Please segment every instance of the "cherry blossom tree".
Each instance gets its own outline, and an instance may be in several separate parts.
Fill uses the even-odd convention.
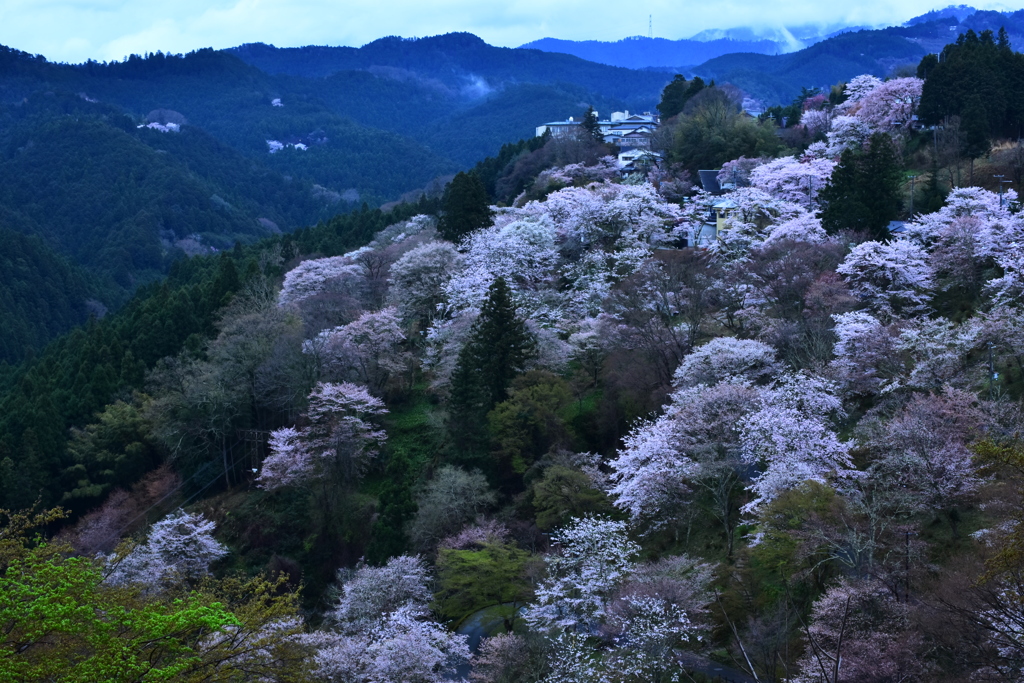
[[[772,228],[764,243],[766,245],[785,240],[801,241],[812,243],[822,243],[828,241],[828,236],[821,224],[821,220],[812,213],[807,212],[781,223]]]
[[[684,452],[680,443],[680,424],[673,417],[665,415],[651,421],[639,423],[623,440],[623,446],[611,463],[616,484],[611,490],[616,506],[629,511],[632,517],[637,519],[668,517],[686,500],[691,489],[687,482],[696,476],[699,470],[699,464]]]
[[[776,198],[759,187],[738,188],[726,197],[729,204],[724,226],[720,231],[716,242],[711,245],[711,249],[718,255],[728,260],[743,259],[750,250],[763,242],[774,226],[797,217],[804,213],[804,208],[791,202]],[[696,215],[697,223],[692,227],[697,228],[706,220],[707,210],[721,199],[709,197],[705,198],[697,197],[694,204],[704,204],[704,212]]]
[[[900,381],[902,385],[916,389],[939,390],[948,385],[960,388],[972,386],[978,378],[980,368],[971,353],[979,347],[984,327],[976,321],[969,320],[959,325],[945,318],[927,318],[923,317],[902,325],[896,344],[897,350],[910,361],[910,369]]]
[[[279,299],[281,305],[296,303],[332,288],[360,286],[364,283],[364,276],[361,267],[355,263],[350,254],[345,256],[306,260],[286,273]]]
[[[472,669],[469,679],[475,683],[510,683],[514,681],[524,683],[538,683],[547,679],[549,673],[548,658],[549,643],[546,638],[527,633],[523,635],[515,634],[499,634],[483,640],[478,651],[472,660]]]
[[[978,405],[977,398],[966,392],[947,388],[943,393],[915,396],[884,428],[884,432],[876,438],[875,446],[885,454],[873,464],[874,476],[884,476],[900,489],[913,495],[915,507],[922,511],[950,509],[969,497],[980,484],[973,453],[967,446],[988,422]]]
[[[767,158],[749,158],[742,155],[740,158],[730,161],[724,163],[717,176],[717,180],[721,185],[730,184],[734,187],[749,186],[751,183],[751,173],[758,167],[769,161]]]
[[[836,158],[846,149],[862,149],[875,130],[866,121],[854,116],[839,115],[834,117],[831,122],[831,126],[827,135],[826,153],[829,157]]]
[[[993,298],[999,304],[1017,304],[1024,295],[1024,243],[1013,243],[1001,254],[996,259],[997,263],[1003,270],[1003,276],[993,280],[987,285],[993,293]]]
[[[817,159],[799,160],[791,155],[770,161],[753,169],[750,174],[750,184],[754,187],[761,189],[777,199],[805,206],[810,210],[817,202],[818,192],[825,187],[831,175],[836,163],[829,159]]]
[[[454,246],[446,241],[427,242],[407,252],[390,267],[389,274],[390,285],[389,299],[397,308],[402,318],[406,320],[423,320],[429,324],[437,314],[444,301],[443,286],[461,267],[461,258]]]
[[[564,632],[585,634],[604,619],[607,607],[616,588],[624,581],[634,565],[634,558],[640,547],[628,538],[625,523],[594,517],[585,517],[574,520],[551,536],[556,550],[545,558],[547,577],[536,587],[537,602],[528,607],[524,616],[531,627],[543,632]]]
[[[585,185],[590,183],[606,181],[617,178],[619,174],[619,167],[617,158],[611,155],[600,158],[596,164],[589,165],[584,162],[571,164],[542,171],[533,185],[537,188],[547,188],[553,186],[560,186]]]
[[[631,595],[622,600],[614,619],[617,635],[617,646],[610,656],[609,667],[614,677],[647,681],[659,683],[677,680],[678,665],[672,655],[673,649],[688,638],[697,634],[697,630],[684,610],[670,601],[655,595]]]
[[[923,312],[929,309],[928,303],[933,286],[933,276],[926,254],[919,246],[908,240],[895,240],[887,244],[871,241],[862,243],[853,248],[842,264],[837,268],[837,272],[844,276],[855,295],[867,304],[873,312],[886,318]]]
[[[858,93],[858,98],[849,103],[848,111],[854,111],[856,116],[877,130],[890,131],[904,131],[909,129],[920,100],[924,81],[915,77],[895,78],[875,85],[862,94]]]
[[[416,557],[400,556],[391,559],[384,567],[362,566],[353,571],[338,572],[342,584],[339,602],[325,616],[332,629],[315,632],[305,637],[302,642],[316,649],[315,662],[319,675],[330,681],[407,681],[411,683],[438,683],[448,679],[456,667],[469,657],[465,636],[452,633],[430,618],[427,603],[431,597],[428,572],[422,560]]]
[[[673,386],[680,389],[692,388],[701,384],[710,386],[728,379],[743,379],[753,382],[763,381],[771,378],[778,370],[775,350],[766,344],[753,340],[743,340],[730,337],[717,337],[696,349],[684,358],[674,374]]]
[[[407,603],[382,616],[369,632],[352,635],[343,635],[326,631],[318,631],[304,637],[301,642],[316,649],[314,661],[318,676],[323,680],[343,682],[352,681],[401,681],[411,683],[439,683],[450,680],[457,667],[468,659],[470,653],[464,636],[452,633],[429,618],[426,609],[411,603]]]
[[[451,312],[480,308],[491,284],[498,277],[504,278],[510,287],[518,309],[527,317],[541,315],[552,306],[551,297],[544,294],[550,290],[549,280],[555,275],[558,255],[555,245],[554,225],[546,215],[535,218],[528,218],[476,231],[467,237],[463,245],[465,267],[444,285],[445,300]]]
[[[614,485],[610,491],[615,498],[615,505],[629,513],[634,522],[645,522],[656,528],[683,517],[699,491],[711,501],[707,511],[722,524],[728,552],[732,551],[736,518],[736,496],[739,485],[739,473],[743,466],[740,456],[740,427],[743,417],[756,407],[757,390],[741,378],[730,378],[711,386],[699,384],[674,392],[664,415],[653,421],[638,424],[624,440],[624,446],[610,463]]]
[[[262,488],[270,489],[306,483],[311,480],[323,478],[332,473],[344,480],[359,478],[386,438],[385,432],[376,428],[371,420],[387,412],[382,401],[370,394],[365,388],[347,383],[319,383],[309,397],[309,407],[306,418],[308,424],[299,428],[284,428],[271,433],[271,454],[265,459],[257,480]]]
[[[834,349],[835,358],[830,365],[836,378],[842,385],[845,394],[862,395],[878,394],[890,387],[890,383],[901,377],[905,369],[898,345],[898,331],[886,326],[876,317],[865,311],[858,311],[833,315],[837,340]]]
[[[760,393],[757,409],[742,420],[741,451],[745,462],[762,465],[763,471],[748,485],[756,498],[742,508],[746,513],[755,513],[781,493],[807,481],[825,483],[834,478],[851,475],[853,466],[846,447],[838,438],[827,422],[830,415],[843,415],[842,403],[835,395],[835,387],[821,378],[800,374],[780,380],[775,386]]]
[[[882,584],[872,581],[842,580],[831,588],[813,605],[809,627],[805,628],[806,651],[798,663],[801,673],[793,679],[795,683],[840,683],[924,680],[927,668],[919,651],[923,644],[919,635],[913,632],[907,605],[896,601],[891,592]]]
[[[823,109],[805,111],[801,116],[800,123],[808,132],[812,136],[828,133],[831,127],[832,115],[830,111]]]
[[[855,77],[846,83],[844,90],[846,97],[845,101],[839,105],[839,109],[844,112],[856,109],[865,97],[884,83],[878,78],[869,74],[864,74]]]
[[[378,311],[365,313],[352,323],[323,331],[314,339],[305,344],[304,351],[317,355],[330,374],[365,385],[378,394],[391,376],[406,369],[409,361],[409,354],[399,351],[399,345],[405,340],[396,308],[389,307]]]
[[[324,615],[327,620],[336,624],[341,631],[352,634],[365,633],[384,615],[390,614],[407,604],[425,608],[433,596],[429,586],[430,578],[428,568],[420,557],[402,555],[390,559],[384,566],[378,567],[363,565],[354,570],[343,569],[338,572],[340,595],[337,603]]]
[[[212,536],[216,525],[200,513],[192,514],[180,509],[152,526],[145,541],[134,548],[125,556],[108,560],[109,572],[105,581],[111,585],[144,584],[151,590],[160,590],[176,584],[194,582],[208,575],[210,564],[228,554],[229,550]]]

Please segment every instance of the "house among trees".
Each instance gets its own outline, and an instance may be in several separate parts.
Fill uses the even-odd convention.
[[[606,143],[617,145],[620,149],[635,148],[649,149],[651,138],[660,125],[660,117],[650,112],[638,114],[626,111],[612,113],[608,120],[597,120],[597,126]],[[583,118],[578,119],[570,116],[566,121],[550,122],[536,127],[536,135],[541,136],[549,131],[553,137],[568,137],[576,135],[583,129]],[[593,111],[592,116],[597,117],[597,112]]]
[[[643,147],[635,147],[622,150],[617,156],[619,166],[621,174],[626,175],[637,172],[646,173],[652,168],[658,166],[662,160],[662,154]]]

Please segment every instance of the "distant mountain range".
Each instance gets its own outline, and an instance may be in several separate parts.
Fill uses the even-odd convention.
[[[805,50],[825,41],[847,34],[870,34],[884,31],[922,49],[900,48],[891,41],[879,59],[891,68],[892,60],[914,59],[924,53],[937,51],[968,29],[976,31],[1006,29],[1016,44],[1024,44],[1024,10],[1013,12],[991,11],[960,5],[932,11],[909,20],[899,27],[871,27],[842,25],[714,29],[705,30],[687,39],[674,40],[636,36],[613,42],[593,41],[574,41],[545,38],[528,43],[520,47],[574,55],[594,62],[637,69],[664,69],[700,75],[723,72],[721,63],[707,64],[711,60],[738,54],[781,56]],[[773,99],[791,91],[786,74],[801,78],[820,73],[845,73],[844,65],[832,60],[838,53],[826,50],[830,64],[814,69],[809,75],[802,58],[794,62],[780,59],[777,64],[754,60],[728,60],[729,66],[743,62],[742,67],[726,71],[729,77],[745,71],[766,72],[772,82],[757,89],[761,96]],[[879,46],[878,40],[864,37],[864,50],[857,47],[858,40],[840,42],[843,48],[857,48],[849,57],[849,65],[865,68],[861,53]],[[755,85],[757,80],[740,73],[737,78],[749,85]]]

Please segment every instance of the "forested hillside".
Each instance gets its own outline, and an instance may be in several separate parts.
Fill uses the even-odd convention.
[[[655,140],[664,162],[624,175],[593,137],[522,140],[454,177],[439,198],[345,213],[314,226],[174,262],[167,280],[143,286],[124,308],[59,339],[33,360],[0,371],[0,505],[6,508],[0,539],[1,672],[16,680],[76,680],[67,670],[106,680],[112,670],[171,680],[440,681],[467,675],[481,682],[756,680],[798,683],[1018,681],[1024,656],[1020,540],[1024,420],[1024,214],[1020,214],[1021,142],[1003,137],[1022,116],[1009,94],[978,115],[972,84],[1014,84],[1021,66],[1004,35],[967,33],[912,75],[887,80],[864,73],[826,92],[806,90],[789,108],[787,127],[743,115],[733,88],[680,77],[663,91],[664,127]],[[692,171],[712,167],[728,189],[721,195],[694,188]],[[921,128],[926,109],[942,128]]]
[[[119,307],[138,285],[161,277],[176,258],[219,250],[312,224],[366,204],[377,206],[469,166],[508,143],[532,136],[538,123],[580,114],[588,104],[604,109],[653,107],[667,76],[606,67],[567,57],[494,48],[470,35],[454,35],[416,41],[386,40],[358,50],[332,49],[327,53],[348,55],[323,77],[263,72],[228,52],[201,50],[184,56],[159,53],[112,63],[58,64],[5,47],[0,52],[0,227],[40,238],[47,247],[79,269],[99,312]],[[6,295],[11,319],[0,360],[13,361],[54,334],[84,320],[84,296],[67,301],[52,288],[27,296],[33,276],[9,265],[2,276],[13,285]],[[40,297],[61,314],[47,320],[28,314]],[[315,67],[317,48],[298,50],[298,62]],[[246,45],[237,54],[275,55],[275,48]]]

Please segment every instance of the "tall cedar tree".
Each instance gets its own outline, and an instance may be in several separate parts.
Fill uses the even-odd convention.
[[[690,99],[704,88],[705,84],[700,77],[696,77],[691,81],[687,81],[684,76],[677,74],[674,78],[663,90],[661,102],[656,106],[663,120],[677,115],[682,112],[685,106]]]
[[[442,213],[439,223],[438,230],[441,236],[448,240],[455,242],[475,230],[489,225],[493,217],[486,188],[478,176],[473,173],[459,172],[446,188],[442,200]]]
[[[882,133],[876,133],[870,138],[867,149],[863,151],[850,149],[845,150],[828,183],[818,196],[824,206],[820,215],[824,229],[832,235],[844,228],[867,232],[875,239],[885,239],[889,237],[888,223],[898,217],[903,202],[902,187],[903,176],[899,156],[889,137]]]
[[[581,126],[588,136],[596,142],[600,143],[604,143],[604,136],[600,129],[598,113],[589,105],[583,116]]]
[[[493,407],[507,398],[507,391],[513,379],[524,371],[526,364],[536,353],[536,341],[523,321],[518,318],[508,285],[504,278],[498,276],[490,286],[488,296],[474,325],[469,340],[460,353],[452,379],[451,408],[451,429],[456,442],[464,450],[473,450],[480,445],[487,414]]]
[[[968,127],[968,139],[964,154],[972,159],[987,153],[987,142],[978,139],[990,135],[1017,137],[1024,122],[1024,55],[1013,51],[1006,31],[1002,28],[996,36],[990,30],[977,34],[971,29],[959,36],[954,44],[946,45],[939,58],[927,54],[918,67],[918,77],[926,78],[918,111],[921,122],[927,125],[941,125],[947,117],[958,116]]]

